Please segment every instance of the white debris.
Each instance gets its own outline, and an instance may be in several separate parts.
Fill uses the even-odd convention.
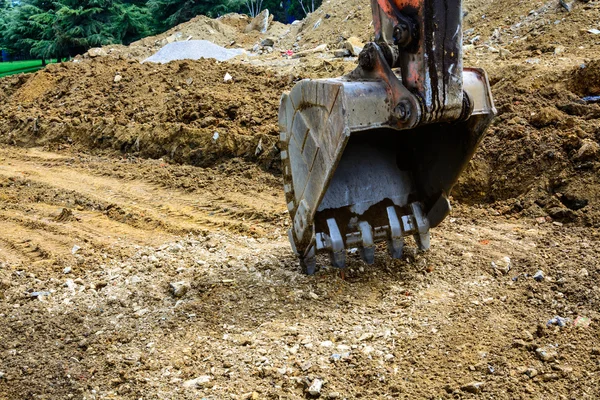
[[[188,59],[195,60],[203,58],[212,58],[221,61],[225,61],[242,54],[246,52],[242,49],[229,49],[225,48],[206,40],[189,40],[170,43],[167,44],[156,53],[142,62],[167,63],[171,61]]]

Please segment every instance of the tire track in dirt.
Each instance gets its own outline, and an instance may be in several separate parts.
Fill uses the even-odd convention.
[[[118,252],[134,245],[155,245],[189,233],[205,233],[222,230],[255,237],[280,236],[277,222],[283,220],[284,204],[277,187],[268,187],[264,190],[252,190],[235,176],[213,170],[206,172],[214,177],[209,188],[184,191],[174,187],[172,182],[155,183],[147,168],[140,168],[141,165],[123,166],[124,172],[107,172],[114,167],[114,160],[88,162],[37,150],[28,151],[0,149],[0,185],[2,192],[0,199],[0,230],[6,233],[0,235],[3,258],[30,263],[39,261],[74,260],[71,251],[74,244],[91,248],[111,248]],[[63,209],[72,210],[73,217],[62,221],[59,215]],[[239,190],[220,189],[234,186]],[[137,171],[133,176],[130,170]]]

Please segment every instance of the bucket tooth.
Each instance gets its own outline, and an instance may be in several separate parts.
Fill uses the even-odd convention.
[[[359,228],[361,233],[362,245],[360,249],[361,257],[365,263],[370,265],[374,263],[375,246],[374,241],[373,232],[372,228],[369,223],[365,221],[361,221],[359,224]]]
[[[403,244],[402,228],[395,209],[393,206],[387,207],[387,212],[389,224],[390,231],[389,232],[388,245],[388,249],[392,258],[399,259],[402,257],[403,248],[404,242]]]
[[[414,235],[415,242],[416,242],[420,250],[425,251],[429,249],[430,247],[430,233],[428,232],[424,234],[418,234]]]
[[[421,204],[417,202],[415,202],[410,205],[418,233],[414,235],[415,240],[419,248],[424,251],[429,249],[430,245],[430,234],[429,232],[430,224],[427,217],[424,215]]]
[[[331,243],[331,250],[330,255],[331,261],[334,267],[341,268],[345,267],[346,252],[342,236],[339,229],[337,223],[334,218],[327,219],[327,223],[329,230],[329,235]]]
[[[311,246],[307,253],[304,257],[300,257],[300,264],[304,272],[308,275],[314,275],[316,271],[316,256],[315,247]]]

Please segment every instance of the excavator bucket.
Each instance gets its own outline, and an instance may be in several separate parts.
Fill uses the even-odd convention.
[[[448,196],[454,184],[474,153],[495,113],[487,76],[483,70],[462,67],[461,1],[435,0],[372,0],[375,31],[375,41],[366,45],[359,57],[359,66],[349,75],[333,79],[303,80],[282,97],[279,113],[280,143],[285,195],[292,222],[289,239],[306,273],[311,274],[316,271],[316,253],[327,252],[334,267],[345,268],[347,249],[357,249],[365,263],[374,263],[376,242],[386,242],[391,257],[401,258],[405,236],[413,236],[419,249],[426,250],[430,244],[429,230],[440,224],[450,211]]]

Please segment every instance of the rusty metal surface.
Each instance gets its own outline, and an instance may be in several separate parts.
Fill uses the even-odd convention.
[[[495,113],[487,76],[481,69],[462,69],[462,42],[460,1],[422,0],[372,0],[376,42],[367,45],[359,57],[359,66],[349,75],[342,78],[300,81],[289,93],[282,96],[279,114],[280,142],[285,194],[293,224],[288,236],[307,273],[315,272],[317,252],[328,252],[333,266],[345,267],[347,249],[357,248],[364,262],[373,263],[375,255],[375,242],[386,241],[391,257],[401,257],[404,237],[413,236],[420,249],[429,248],[429,229],[438,225],[450,211],[448,196],[452,187],[474,153]]]

